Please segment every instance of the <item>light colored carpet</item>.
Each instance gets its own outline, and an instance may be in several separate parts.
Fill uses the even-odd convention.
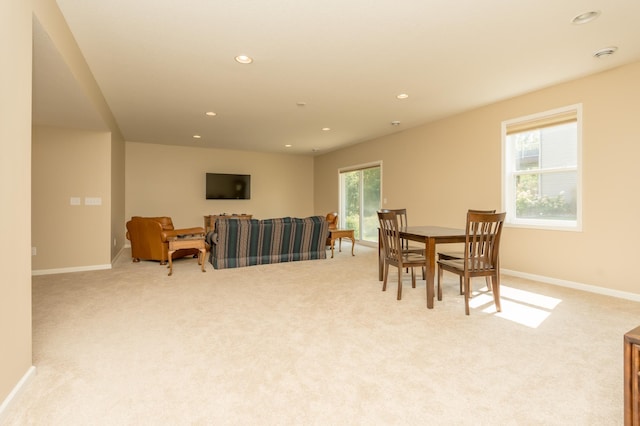
[[[397,302],[395,274],[386,293],[377,278],[376,250],[356,245],[356,257],[351,257],[349,243],[333,259],[277,264],[236,269],[200,271],[195,259],[176,260],[172,277],[156,262],[131,263],[126,252],[110,270],[33,277],[33,347],[37,374],[5,415],[5,425],[423,425],[427,424],[522,425],[622,425],[623,416],[622,342],[624,333],[640,324],[640,304],[503,276],[503,314],[495,314],[490,297],[481,293],[474,296],[471,316],[465,316],[456,276],[448,275],[444,299],[427,311],[424,280],[413,290],[407,276],[402,300]],[[474,284],[481,291],[483,279]]]

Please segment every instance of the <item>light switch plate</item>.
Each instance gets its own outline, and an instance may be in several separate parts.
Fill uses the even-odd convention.
[[[81,198],[79,197],[71,197],[70,200],[70,205],[75,206],[81,205]]]
[[[102,200],[101,197],[85,197],[84,203],[86,204],[84,205],[98,206],[102,204]]]

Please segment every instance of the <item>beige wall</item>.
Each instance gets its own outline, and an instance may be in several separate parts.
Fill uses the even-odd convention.
[[[55,0],[33,0],[33,12],[69,68],[82,90],[104,122],[110,131],[110,146],[106,158],[109,158],[108,189],[106,196],[110,201],[105,210],[109,215],[109,224],[108,229],[100,229],[100,260],[104,250],[109,254],[110,261],[100,263],[100,265],[111,262],[125,245],[125,239],[122,230],[125,222],[124,209],[124,168],[125,160],[124,139],[116,122],[86,62],[57,5]],[[83,163],[92,164],[97,160],[91,156],[84,158],[77,154],[75,158],[77,163]],[[65,268],[69,262],[61,262],[46,261],[51,268]],[[43,266],[39,263],[45,261],[41,255],[38,259],[38,268]],[[103,240],[101,234],[109,234]],[[85,263],[84,258],[80,263]]]
[[[37,252],[32,261],[33,271],[55,269],[109,266],[111,262],[110,240],[111,194],[111,137],[109,133],[34,126],[32,141],[32,245]],[[100,197],[103,203],[98,206],[85,204],[85,197]],[[71,196],[80,198],[81,205],[70,205]]]
[[[27,0],[0,0],[0,58],[0,94],[0,145],[2,149],[0,160],[0,231],[4,242],[0,246],[0,268],[2,275],[0,282],[0,407],[32,365],[31,320],[31,258],[30,254],[31,218],[30,190],[31,184],[31,52],[32,26],[31,3]]]
[[[337,208],[338,192],[338,168],[382,160],[383,192],[388,208],[408,207],[411,223],[463,227],[466,208],[501,208],[501,121],[578,103],[583,103],[583,232],[568,232],[505,228],[501,260],[504,269],[640,295],[640,281],[632,269],[623,265],[633,265],[639,233],[634,220],[640,210],[640,199],[635,195],[640,177],[640,128],[637,121],[640,108],[640,62],[549,88],[481,108],[413,129],[317,157],[315,161],[315,179],[314,196],[316,213]]]
[[[203,226],[203,216],[208,214],[233,213],[246,213],[260,219],[284,216],[303,217],[313,215],[313,159],[309,156],[274,154],[191,147],[183,147],[126,142],[126,214],[127,220],[132,216],[171,216],[175,227]],[[251,174],[251,200],[205,200],[205,176],[206,172]]]
[[[110,194],[111,198],[111,214],[110,219],[111,223],[109,243],[111,248],[111,259],[113,260],[120,252],[127,242],[122,230],[125,229],[125,142],[119,133],[112,133],[110,146],[111,150],[111,159],[110,180],[111,190]]]

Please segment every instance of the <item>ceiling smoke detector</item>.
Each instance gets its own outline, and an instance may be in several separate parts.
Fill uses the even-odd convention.
[[[392,121],[391,124],[393,126],[398,126],[400,125],[400,121]]]
[[[593,56],[597,58],[609,56],[613,54],[617,51],[617,47],[613,46],[611,47],[607,47],[599,50],[593,53]]]

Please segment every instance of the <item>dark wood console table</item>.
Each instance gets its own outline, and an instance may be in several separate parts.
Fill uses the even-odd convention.
[[[211,231],[215,230],[215,220],[219,217],[234,219],[252,219],[252,215],[248,214],[222,214],[220,215],[204,215],[204,224],[205,232],[207,233]]]

